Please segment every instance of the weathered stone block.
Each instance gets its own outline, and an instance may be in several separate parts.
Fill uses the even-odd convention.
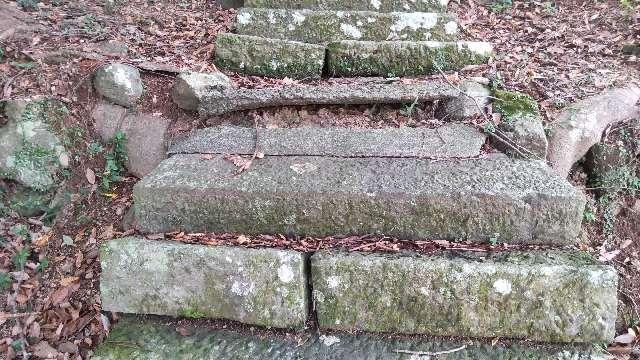
[[[141,97],[144,89],[140,74],[137,68],[126,64],[116,63],[111,63],[101,67],[96,71],[93,82],[97,92],[104,97],[114,103],[127,107],[133,107]]]
[[[299,155],[349,157],[402,157],[435,158],[468,157],[478,156],[486,139],[485,135],[475,128],[462,124],[449,124],[434,129],[405,127],[401,128],[368,129],[304,127],[294,128],[260,128],[257,147],[259,151],[267,155]],[[223,126],[198,130],[192,135],[176,142],[169,148],[169,154],[183,153],[234,154],[253,154],[256,147],[256,130],[252,128],[229,126]]]
[[[297,79],[317,79],[321,77],[324,64],[325,52],[325,47],[320,45],[308,44],[302,42],[271,39],[255,36],[238,35],[226,33],[218,35],[216,42],[215,64],[220,68],[240,72],[245,74],[278,78],[287,77]]]
[[[431,74],[449,70],[458,70],[467,65],[486,63],[493,54],[492,44],[481,42],[447,42],[425,41],[418,42],[404,41],[385,41],[381,42],[363,41],[341,41],[328,44],[327,49],[328,73],[333,76],[386,76],[393,77]]]
[[[101,249],[100,257],[102,269],[101,286],[102,305],[104,310],[131,313],[193,317],[224,318],[248,324],[282,328],[303,328],[307,317],[307,282],[304,270],[304,254],[292,251],[269,249],[257,249],[217,247],[153,241],[136,238],[123,238],[107,242]]]
[[[221,72],[207,73],[184,72],[177,76],[171,91],[172,100],[182,109],[194,111],[199,108],[203,95],[209,91],[217,91],[232,88],[233,84],[229,78]]]
[[[110,333],[109,337],[97,350],[91,359],[98,360],[130,360],[183,359],[250,360],[258,359],[289,360],[311,359],[324,360],[428,360],[428,355],[415,356],[397,351],[402,350],[429,353],[451,352],[434,358],[453,360],[511,360],[515,359],[542,360],[609,360],[608,354],[594,346],[580,345],[541,345],[529,344],[493,345],[470,340],[460,341],[443,341],[364,334],[357,335],[340,333],[319,334],[315,331],[303,334],[299,337],[284,337],[277,334],[266,336],[220,329],[210,329],[206,327],[186,327],[190,335],[183,336],[176,331],[175,326],[168,325],[159,320],[128,316],[124,316],[115,326]]]
[[[143,177],[149,173],[163,160],[167,157],[166,152],[166,138],[170,120],[163,117],[146,114],[140,114],[136,115],[131,115],[124,118],[121,129],[126,137],[126,148],[128,157],[127,164],[127,168],[130,173],[139,178]]]
[[[414,82],[410,83],[383,81],[377,79],[372,81],[353,81],[347,84],[326,84],[315,86],[290,86],[274,88],[242,89],[228,89],[224,91],[211,91],[203,96],[199,112],[204,115],[218,115],[230,112],[268,107],[281,106],[309,105],[314,104],[320,105],[343,104],[372,104],[385,103],[389,104],[433,101],[457,96],[459,92],[447,83],[438,81]]]
[[[134,205],[140,231],[152,233],[178,230],[251,233],[275,233],[317,236],[340,234],[384,234],[406,239],[453,239],[468,238],[480,241],[488,241],[493,238],[500,242],[542,244],[573,244],[579,231],[585,203],[584,195],[565,180],[554,176],[543,162],[511,160],[503,155],[477,160],[450,160],[434,162],[424,159],[398,158],[346,158],[307,156],[269,156],[255,160],[249,170],[239,174],[236,166],[221,155],[208,160],[199,155],[176,155],[164,161],[148,176],[136,184],[134,191]]]
[[[452,121],[459,120],[464,120],[473,117],[482,115],[486,106],[490,103],[491,91],[485,86],[477,82],[471,81],[465,81],[458,85],[458,86],[464,93],[454,98],[445,101],[438,110],[438,111],[443,119]]]
[[[313,299],[319,326],[326,329],[349,330],[454,336],[524,338],[536,341],[565,342],[610,342],[615,334],[617,274],[613,267],[600,265],[581,254],[549,251],[521,253],[467,253],[459,257],[448,254],[425,257],[323,252],[316,253],[312,258]]]
[[[344,11],[364,11],[387,12],[444,12],[446,11],[449,0],[422,0],[418,1],[412,0],[386,0],[382,1],[360,0],[349,1],[339,0],[246,0],[244,5],[248,7],[261,8],[296,9],[329,10]]]
[[[457,39],[458,27],[455,17],[446,14],[414,12],[410,13],[381,13],[369,11],[333,11],[295,10],[252,8],[243,8],[238,11],[236,23],[236,30],[239,34],[250,35],[305,42],[315,44],[325,44],[336,41],[347,40],[367,40],[382,41],[399,40],[422,41],[452,41]]]

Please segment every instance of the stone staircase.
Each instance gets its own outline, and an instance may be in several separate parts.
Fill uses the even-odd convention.
[[[340,77],[361,76],[403,76],[433,74],[439,71],[460,69],[466,65],[484,63],[494,54],[490,43],[458,41],[458,24],[455,18],[445,12],[448,1],[382,1],[356,0],[348,3],[323,1],[294,2],[288,1],[246,1],[246,7],[238,10],[235,34],[221,34],[217,39],[215,63],[218,67],[251,75],[300,79],[319,79],[323,74]]]
[[[470,124],[452,121],[433,128],[360,129],[332,127],[257,128],[218,126],[200,129],[170,145],[167,159],[134,186],[133,216],[138,235],[108,242],[100,249],[102,310],[131,314],[121,320],[93,358],[108,359],[607,359],[595,345],[610,342],[615,334],[618,277],[615,269],[571,248],[580,231],[586,197],[550,170],[543,161],[512,158],[500,153],[485,154],[486,135]],[[412,75],[463,66],[469,54],[491,46],[480,43],[456,43],[451,17],[443,14],[447,1],[426,0],[352,1],[347,4],[333,0],[248,0],[238,15],[237,34],[219,35],[216,62],[228,69],[266,76],[316,78],[325,75]],[[218,75],[206,86],[182,76],[176,80],[181,99],[187,93],[195,98],[177,104],[208,116],[273,106],[439,102],[445,110],[469,96],[454,86],[433,80],[400,82],[377,79],[359,80],[355,83],[240,90]],[[213,246],[209,244],[147,239],[144,235],[171,232],[191,233],[282,234],[300,243],[305,237],[385,235],[413,244],[435,241],[433,251],[381,253],[327,248],[299,252],[288,247]],[[176,333],[175,317],[234,320],[236,330],[209,328],[205,324],[181,325],[182,335]],[[456,250],[436,245],[461,241],[477,245]],[[440,54],[443,48],[455,60],[457,65],[448,68]],[[242,156],[252,164],[242,172],[236,160]],[[256,327],[287,330],[287,334],[265,330],[255,335]],[[495,252],[487,244],[508,244]]]

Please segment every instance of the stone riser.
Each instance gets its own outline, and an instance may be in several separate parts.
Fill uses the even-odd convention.
[[[105,343],[98,348],[92,359],[97,360],[130,360],[183,359],[250,360],[258,359],[271,360],[383,360],[431,359],[464,360],[512,360],[516,359],[541,360],[604,360],[610,358],[607,353],[592,346],[569,345],[503,344],[492,345],[475,341],[445,341],[360,334],[358,335],[339,333],[319,334],[315,330],[288,337],[276,335],[250,334],[246,332],[215,329],[191,326],[184,328],[188,333],[185,337],[177,332],[175,326],[168,325],[161,319],[145,319],[137,317],[126,316],[117,323]],[[185,358],[185,354],[195,355]],[[421,354],[412,356],[411,352]]]
[[[294,9],[329,10],[357,11],[396,12],[442,12],[446,11],[448,0],[384,0],[380,1],[362,0],[353,0],[349,1],[339,0],[248,0],[244,2],[244,6],[255,8]]]
[[[553,251],[523,253],[509,252],[491,254],[467,252],[462,256],[446,252],[429,256],[367,254],[321,251],[308,258],[305,254],[288,250],[217,247],[153,241],[136,238],[124,238],[106,243],[101,250],[101,293],[103,310],[127,313],[219,318],[268,327],[302,329],[311,312],[315,312],[320,329],[475,337],[507,337],[549,342],[605,342],[613,339],[616,314],[617,272],[610,266],[600,265],[578,254]],[[311,292],[313,304],[307,302]]]
[[[200,232],[234,232],[251,234],[274,233],[308,236],[383,234],[406,239],[468,239],[480,242],[494,241],[507,243],[565,245],[573,244],[580,228],[585,202],[584,196],[565,180],[555,176],[544,163],[511,159],[497,155],[475,160],[446,160],[434,162],[427,159],[407,158],[352,158],[309,156],[266,156],[253,162],[249,171],[238,174],[238,167],[221,155],[210,156],[188,155],[174,155],[166,160],[149,175],[136,184],[134,191],[134,209],[139,231],[146,233],[179,231]]]

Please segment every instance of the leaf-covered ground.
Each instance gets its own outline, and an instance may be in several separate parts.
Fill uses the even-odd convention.
[[[14,1],[0,0],[0,99],[40,95],[58,96],[71,111],[59,128],[72,153],[72,168],[65,176],[61,194],[65,204],[52,224],[49,217],[21,218],[6,208],[0,216],[0,271],[11,276],[0,276],[0,352],[14,358],[26,355],[87,358],[108,333],[114,317],[100,313],[98,248],[101,242],[123,235],[120,224],[131,203],[131,188],[137,179],[127,178],[103,192],[87,174],[100,174],[108,148],[99,149],[89,113],[95,97],[89,84],[91,73],[105,61],[120,60],[148,69],[164,65],[165,72],[143,71],[147,92],[140,110],[162,114],[173,120],[172,132],[185,132],[206,122],[183,112],[171,104],[167,90],[175,68],[202,71],[215,71],[211,61],[216,34],[230,30],[235,12],[216,8],[212,1],[128,1],[125,6],[118,1],[20,1],[29,11],[18,9]],[[508,89],[518,89],[533,95],[542,105],[547,120],[570,103],[607,88],[637,82],[640,62],[636,55],[622,53],[623,44],[640,40],[639,10],[632,0],[582,1],[497,1],[499,6],[484,7],[470,0],[451,3],[451,9],[459,15],[466,38],[493,42],[499,55],[490,65],[470,67],[458,73],[446,74],[452,80],[478,75],[487,76]],[[622,192],[611,211],[598,206],[594,191],[587,190],[593,199],[579,248],[617,266],[621,275],[619,334],[624,334],[640,320],[640,204],[636,195]],[[252,123],[255,114],[265,126],[292,126],[306,122],[322,123],[329,113],[332,123],[354,126],[431,126],[435,120],[429,107],[409,112],[399,106],[381,114],[379,109],[359,106],[347,108],[289,108],[278,111],[271,110],[235,117],[208,119],[212,122],[231,121]],[[209,235],[169,234],[176,240],[216,244],[225,243],[246,246],[277,246],[313,249],[324,246],[336,246],[364,251],[396,251],[407,248],[427,252],[436,248],[458,247],[491,251],[491,247],[428,241],[414,246],[388,238],[292,239],[276,236]],[[296,82],[232,75],[237,85],[246,87],[288,86]],[[613,345],[610,350],[621,358],[629,358],[634,339],[628,344]],[[584,173],[578,169],[571,177],[576,186],[588,187]],[[0,198],[13,191],[13,183],[0,182]],[[129,51],[122,53],[123,43]]]

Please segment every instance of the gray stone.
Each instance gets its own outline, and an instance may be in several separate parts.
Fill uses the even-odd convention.
[[[376,80],[370,81],[357,80],[347,84],[334,84],[311,86],[289,86],[278,88],[241,89],[229,89],[225,91],[213,91],[206,94],[202,100],[200,113],[204,115],[218,115],[235,111],[248,110],[267,107],[301,105],[361,104],[406,103],[433,101],[458,96],[458,91],[446,83],[438,81],[428,81],[408,83]]]
[[[445,120],[463,120],[482,115],[486,106],[490,103],[491,91],[485,86],[474,81],[463,81],[458,87],[465,93],[453,98],[445,101],[438,110],[441,116]]]
[[[548,145],[542,118],[539,109],[538,103],[531,97],[523,93],[500,90],[494,91],[494,111],[501,114],[502,118],[492,135],[494,146],[511,156],[540,159],[545,159]]]
[[[335,0],[245,0],[246,7],[263,8],[300,9],[325,10],[350,11],[400,12],[445,12],[447,8],[448,0],[422,0],[418,1],[412,0],[388,0],[382,1],[360,0],[351,1]]]
[[[278,78],[288,77],[295,79],[317,79],[321,77],[324,64],[325,52],[324,46],[291,41],[252,36],[232,34],[218,34],[216,42],[215,64],[219,68],[240,72],[245,74]]]
[[[8,101],[5,105],[5,114],[10,121],[0,129],[0,176],[6,178],[14,180],[28,187],[41,191],[48,191],[55,185],[57,172],[62,168],[68,166],[69,158],[67,152],[57,136],[53,133],[48,123],[55,120],[54,117],[62,116],[60,103],[51,99],[37,99],[33,100],[22,100]]]
[[[96,132],[103,142],[106,143],[110,141],[121,128],[123,120],[126,115],[128,110],[124,107],[101,101],[100,100],[94,108],[91,114]]]
[[[554,170],[563,177],[568,175],[574,163],[581,159],[592,146],[600,142],[603,132],[610,124],[629,119],[640,117],[640,88],[635,86],[631,87],[608,90],[599,95],[588,98],[569,106],[567,110],[563,111],[550,126],[549,137],[549,146],[547,158]]]
[[[350,331],[356,330],[445,336],[496,337],[515,338],[553,342],[610,342],[615,334],[617,278],[617,271],[611,266],[598,265],[596,261],[586,259],[584,254],[553,251],[539,252],[465,253],[458,256],[446,254],[424,257],[375,254],[339,253],[321,251],[311,257],[314,305],[320,328]]]
[[[133,107],[138,101],[143,93],[143,84],[138,69],[129,65],[117,63],[112,63],[100,67],[96,72],[94,79],[94,86],[99,94],[114,103],[127,107]]]
[[[224,9],[239,8],[243,6],[245,1],[243,0],[215,0],[215,3],[220,6]]]
[[[130,173],[139,178],[143,177],[152,171],[160,162],[166,158],[166,145],[167,131],[170,121],[164,118],[145,114],[127,116],[123,121],[121,129],[127,138],[126,147],[128,157],[127,168]]]
[[[420,42],[402,41],[383,41],[379,42],[365,41],[343,41],[327,44],[327,63],[328,73],[333,76],[386,76],[390,77],[403,76],[413,76],[437,73],[449,70],[459,70],[468,65],[486,63],[493,55],[493,48],[491,44],[483,42],[447,42],[425,41]]]
[[[218,91],[233,87],[231,80],[225,75],[219,72],[213,73],[204,73],[189,72],[182,73],[177,76],[172,89],[171,94],[173,101],[182,109],[195,111],[199,108],[202,96],[209,91]]]
[[[336,41],[347,40],[363,40],[382,41],[399,40],[422,41],[452,41],[457,39],[458,27],[455,17],[442,13],[403,12],[391,13],[383,13],[368,11],[341,11],[268,9],[260,8],[243,8],[238,11],[236,22],[236,32],[243,35],[266,36],[278,39],[298,41],[315,44],[325,44]]]
[[[407,360],[428,360],[428,355],[418,357],[396,351],[401,350],[431,353],[462,349],[438,356],[437,359],[456,360],[508,360],[519,359],[542,360],[607,360],[609,355],[593,346],[575,344],[569,345],[540,345],[530,344],[493,345],[470,340],[460,341],[442,341],[419,338],[405,338],[386,335],[360,334],[356,335],[340,333],[319,334],[315,331],[301,334],[297,336],[282,336],[278,334],[263,336],[221,329],[209,329],[205,327],[190,327],[186,328],[190,335],[184,336],[177,333],[174,326],[167,325],[165,321],[131,316],[124,316],[114,327],[106,341],[99,346],[92,359],[99,360],[205,359],[230,360],[253,360],[257,359],[274,360]]]
[[[552,244],[573,244],[579,231],[585,203],[584,196],[565,180],[555,176],[543,162],[512,160],[503,155],[476,160],[447,160],[435,162],[423,159],[397,158],[344,158],[309,156],[269,156],[255,160],[249,170],[238,175],[238,168],[221,156],[215,156],[209,160],[199,155],[175,155],[162,163],[134,187],[134,207],[141,232],[155,233],[179,230],[191,231],[234,232],[253,234],[272,233],[318,236],[341,234],[383,234],[405,239],[455,239],[467,238],[479,241],[488,241],[492,238],[507,243]]]
[[[256,249],[187,245],[176,242],[164,242],[133,238],[123,238],[107,242],[101,249],[100,258],[102,268],[100,286],[103,310],[130,313],[230,319],[248,324],[270,327],[303,329],[307,318],[308,306],[307,281],[305,273],[305,255],[294,251],[270,249]]]
[[[364,129],[307,127],[291,128],[262,128],[258,130],[259,136],[258,151],[266,155],[297,155],[351,157],[406,157],[429,158],[472,157],[480,155],[480,150],[486,139],[485,135],[473,127],[461,124],[450,124],[435,129],[419,128],[406,128]],[[232,154],[253,154],[256,147],[256,129],[243,127],[224,126],[198,130],[192,135],[172,145],[169,150],[169,154],[183,153]]]

